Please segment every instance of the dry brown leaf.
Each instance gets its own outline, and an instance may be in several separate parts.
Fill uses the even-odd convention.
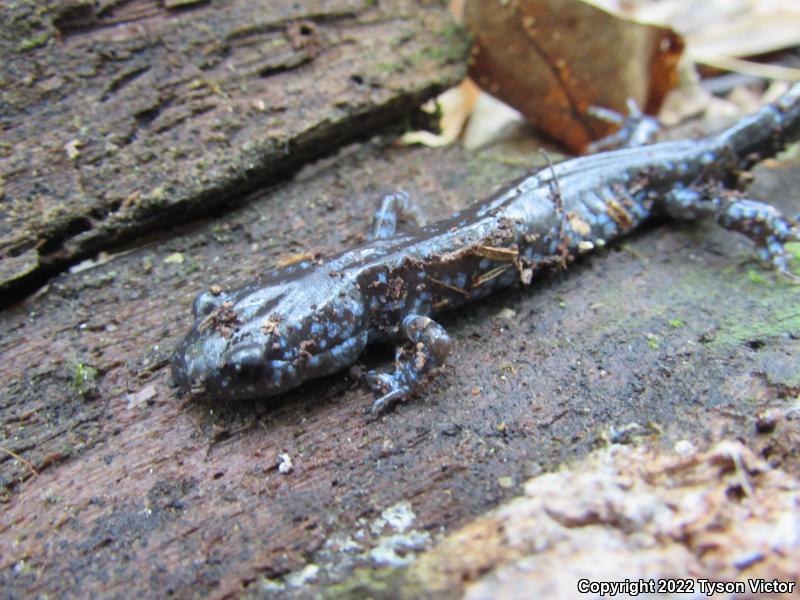
[[[580,0],[510,0],[498,2],[467,0],[464,9],[464,20],[476,39],[470,62],[470,74],[481,87],[514,107],[539,129],[573,149],[582,150],[589,142],[612,132],[615,127],[586,113],[590,106],[601,106],[624,113],[627,98],[632,97],[650,112],[656,111],[666,93],[676,82],[676,65],[681,53],[682,40],[671,30],[621,19]]]

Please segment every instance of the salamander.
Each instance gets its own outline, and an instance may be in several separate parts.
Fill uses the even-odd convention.
[[[355,363],[368,344],[381,340],[398,340],[394,371],[361,374],[379,394],[371,409],[377,414],[417,391],[446,360],[453,343],[443,327],[433,319],[437,314],[520,282],[527,286],[539,270],[564,266],[575,257],[623,236],[655,215],[684,219],[714,218],[723,227],[743,234],[754,240],[759,257],[790,277],[785,242],[800,239],[799,227],[768,204],[749,199],[737,190],[737,175],[800,137],[800,84],[795,84],[782,98],[719,133],[697,140],[670,141],[597,153],[560,162],[513,181],[482,202],[414,232],[397,233],[397,214],[417,214],[414,204],[405,192],[394,193],[383,199],[370,241],[332,257],[309,260],[269,271],[237,289],[225,290],[215,287],[198,295],[193,305],[195,322],[171,359],[174,382],[185,392],[219,400],[272,396],[288,391],[308,380],[339,371]]]

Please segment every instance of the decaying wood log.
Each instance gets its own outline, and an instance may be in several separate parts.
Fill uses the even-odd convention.
[[[9,292],[29,291],[45,277],[88,254],[155,228],[161,228],[206,213],[343,144],[386,122],[399,120],[413,107],[463,76],[466,41],[440,2],[339,0],[206,2],[198,0],[89,0],[13,1],[0,2],[3,24],[0,34],[0,257],[0,291],[6,305],[14,298]]]
[[[800,546],[794,538],[775,536],[784,523],[797,523],[797,479],[767,464],[739,442],[724,440],[704,452],[687,443],[657,452],[639,445],[602,448],[568,470],[536,476],[525,483],[523,494],[452,533],[408,567],[394,569],[369,578],[355,576],[327,591],[326,598],[350,597],[399,600],[462,598],[469,600],[493,600],[497,598],[544,598],[564,600],[576,597],[576,591],[602,596],[652,594],[665,595],[674,582],[683,582],[684,593],[698,592],[713,596],[704,582],[736,582],[752,593],[759,580],[785,582],[780,592],[796,591],[800,556]],[[597,594],[599,581],[608,586]]]

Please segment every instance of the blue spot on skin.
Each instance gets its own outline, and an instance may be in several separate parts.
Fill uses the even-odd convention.
[[[384,306],[385,310],[391,312],[402,308],[405,303],[405,300],[396,300],[389,302],[384,302],[383,306]]]
[[[645,207],[643,203],[639,202],[634,202],[633,207],[629,209],[631,213],[636,219],[640,221],[646,219],[650,215],[650,211]]]
[[[332,339],[338,338],[340,335],[341,330],[342,332],[342,327],[338,323],[333,321],[329,321],[326,325],[327,334],[327,338]]]

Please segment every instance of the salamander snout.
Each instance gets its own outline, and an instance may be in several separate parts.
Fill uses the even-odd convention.
[[[172,360],[172,370],[173,378],[178,387],[185,392],[190,392],[193,396],[223,399],[232,399],[256,393],[261,391],[269,393],[264,384],[270,380],[269,363],[265,359],[263,346],[256,343],[240,343],[227,348],[224,338],[205,338],[185,341],[176,351]]]
[[[172,373],[175,384],[184,392],[190,392],[194,395],[202,395],[206,392],[209,382],[219,375],[221,362],[220,358],[224,349],[223,344],[215,343],[215,339],[198,339],[198,335],[194,334],[187,337],[176,349],[172,358]]]

